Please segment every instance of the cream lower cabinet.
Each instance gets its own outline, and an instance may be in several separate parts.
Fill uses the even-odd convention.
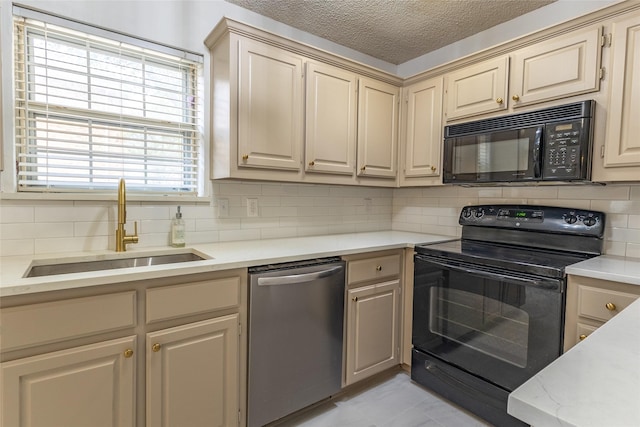
[[[345,385],[349,385],[399,364],[400,312],[400,287],[401,255],[396,253],[359,259],[349,260],[347,265],[346,320],[345,357]]]
[[[238,314],[213,319],[181,326],[147,334],[146,344],[147,364],[147,426],[209,426],[213,427],[238,425],[239,392],[238,345]]]
[[[603,168],[594,167],[594,179],[605,181],[640,181],[640,119],[640,53],[640,13],[636,12],[633,16],[614,22],[612,26],[612,62],[610,78],[610,98],[606,126],[606,138],[604,144]]]
[[[441,150],[443,134],[442,118],[443,92],[443,77],[438,77],[413,84],[403,89],[403,124],[401,142],[401,157],[400,186],[418,185],[441,184]]]
[[[127,337],[6,362],[1,364],[2,390],[2,412],[1,423],[2,427],[49,427],[53,426],[76,427],[120,427],[135,426],[135,409],[134,400],[136,361],[135,354],[136,336]]]
[[[637,299],[640,295],[640,286],[618,282],[597,279],[572,275],[568,276],[565,325],[564,352],[578,343]]]

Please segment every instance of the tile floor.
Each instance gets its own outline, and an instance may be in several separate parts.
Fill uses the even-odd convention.
[[[329,401],[290,417],[272,426],[283,427],[490,427],[490,424],[411,381],[409,374],[403,371],[396,371],[382,376],[364,387],[352,390]]]

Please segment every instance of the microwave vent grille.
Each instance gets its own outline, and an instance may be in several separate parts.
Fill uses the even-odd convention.
[[[515,129],[524,127],[540,125],[556,121],[578,119],[592,116],[595,105],[595,101],[590,100],[581,102],[552,107],[546,109],[504,116],[463,123],[447,126],[445,128],[445,137],[452,137],[483,132],[496,131],[507,129]]]

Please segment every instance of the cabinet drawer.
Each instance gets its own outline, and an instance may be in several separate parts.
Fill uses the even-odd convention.
[[[391,255],[360,260],[350,261],[347,268],[348,272],[348,283],[350,284],[383,278],[398,276],[400,273],[400,255]]]
[[[585,286],[578,286],[578,312],[579,316],[585,317],[606,322],[637,299],[638,295],[622,292]]]
[[[195,282],[149,289],[146,293],[146,322],[149,323],[186,316],[239,306],[240,297],[240,276]]]
[[[8,351],[43,344],[56,342],[135,326],[135,317],[136,295],[134,291],[88,297],[14,307],[3,309],[0,314],[0,324],[2,328],[2,351]]]

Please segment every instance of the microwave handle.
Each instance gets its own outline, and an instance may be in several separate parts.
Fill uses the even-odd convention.
[[[542,141],[544,133],[544,126],[539,126],[536,130],[535,137],[533,145],[533,152],[532,154],[534,166],[534,178],[541,178],[542,166],[541,149]]]

